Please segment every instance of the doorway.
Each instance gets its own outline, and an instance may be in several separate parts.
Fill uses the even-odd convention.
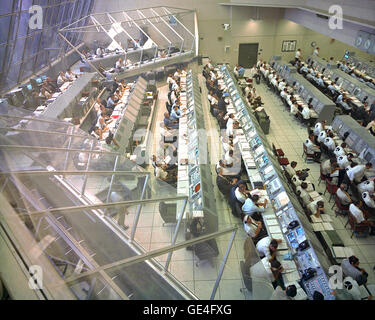
[[[239,44],[239,49],[238,64],[244,67],[245,68],[250,68],[255,64],[256,64],[258,57],[258,49],[259,43],[241,43],[243,44]]]

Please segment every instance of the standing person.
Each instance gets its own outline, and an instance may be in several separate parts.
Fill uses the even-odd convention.
[[[314,57],[315,56],[318,56],[319,58],[319,52],[320,48],[318,47],[316,47],[313,52]]]
[[[301,54],[301,50],[300,48],[296,51],[295,56],[295,62],[296,64],[298,60],[299,62],[302,58]]]
[[[257,250],[261,257],[267,257],[268,261],[270,262],[275,259],[277,251],[278,245],[278,244],[282,242],[282,240],[280,239],[274,239],[269,236],[262,239],[258,242],[256,246]]]

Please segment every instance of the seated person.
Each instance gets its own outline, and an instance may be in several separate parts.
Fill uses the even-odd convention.
[[[267,260],[271,262],[271,261],[275,259],[277,251],[278,245],[278,244],[282,242],[282,240],[280,239],[273,239],[272,237],[268,236],[258,241],[256,248],[261,258],[266,257],[267,257]]]
[[[262,233],[263,227],[262,222],[260,221],[253,220],[250,215],[245,215],[243,221],[244,229],[247,235],[252,238],[254,242],[258,241],[260,236],[264,236],[264,230]]]
[[[306,120],[310,119],[310,111],[309,106],[305,105],[304,106],[301,113],[304,120]]]
[[[296,175],[296,171],[295,169],[297,165],[297,162],[296,161],[292,161],[291,163],[286,166],[284,166],[284,169],[287,174],[288,175],[290,179],[295,175]]]
[[[115,94],[113,94],[108,98],[107,102],[107,106],[106,107],[113,110],[118,103],[117,99],[116,98]]]
[[[119,60],[117,60],[115,64],[115,68],[120,71],[121,70],[123,70],[125,66],[125,64],[122,59],[123,58],[119,58]]]
[[[77,77],[78,79],[78,75],[74,74],[71,70],[71,68],[70,68],[66,71],[65,76],[65,78],[69,81],[74,81]]]
[[[238,186],[235,190],[235,196],[237,200],[238,201],[243,204],[244,204],[250,193],[250,191],[246,189],[246,185],[243,183],[242,183],[238,185]]]
[[[365,177],[365,171],[370,169],[372,168],[372,164],[370,163],[366,163],[366,165],[357,165],[353,164],[350,166],[352,167],[347,170],[347,175],[350,181],[356,183],[356,184],[360,183],[364,178],[366,181]]]
[[[176,120],[171,120],[168,112],[165,112],[164,115],[164,119],[163,121],[166,129],[170,130],[171,129],[178,129],[179,127],[178,121]]]
[[[345,210],[349,210],[349,206],[352,202],[352,200],[348,192],[347,191],[347,185],[343,184],[340,184],[340,186],[337,190],[336,192],[336,196],[339,200],[341,204],[341,205],[345,207]]]
[[[346,143],[342,143],[341,146],[337,146],[334,151],[333,151],[336,157],[342,156],[346,154],[346,150],[345,150],[347,146]]]
[[[370,193],[366,191],[361,194],[362,198],[362,199],[368,208],[369,209],[369,213],[373,213],[375,208],[375,200],[374,202],[375,195]]]
[[[322,130],[317,137],[317,141],[319,144],[324,142],[324,141],[327,137],[327,132],[324,130]]]
[[[176,178],[173,174],[168,172],[166,169],[167,169],[167,165],[163,164],[157,162],[156,165],[155,174],[156,178],[160,179],[166,182],[171,184],[175,183],[177,179]]]
[[[371,234],[375,233],[374,232],[374,222],[372,221],[367,220],[367,214],[361,210],[361,209],[363,205],[362,201],[356,200],[354,202],[350,204],[349,209],[350,214],[354,217],[356,222],[358,225],[369,226],[371,229]]]
[[[324,201],[320,200],[316,200],[311,202],[310,203],[307,207],[312,215],[313,215],[318,218],[320,217],[320,215],[325,213],[324,210]]]
[[[365,181],[360,183],[357,186],[358,191],[362,193],[363,192],[375,193],[374,192],[374,181],[368,180]]]
[[[311,135],[310,135],[308,139],[305,140],[304,144],[307,150],[308,155],[309,154],[313,154],[314,156],[314,161],[316,162],[320,162],[321,152],[320,147],[314,144],[313,142],[314,138],[313,134]]]
[[[296,117],[297,118],[299,112],[298,107],[298,106],[297,102],[293,102],[295,103],[291,103],[290,106],[290,113]]]
[[[229,195],[231,190],[233,186],[237,181],[237,179],[235,178],[231,180],[223,175],[223,170],[220,166],[217,173],[216,183],[219,190],[224,196],[227,200],[229,197]]]
[[[295,297],[297,294],[297,289],[295,285],[290,285],[289,287],[288,285],[284,291],[280,286],[277,286],[275,290],[270,298],[270,300],[292,300],[291,298]]]
[[[242,207],[243,214],[244,213],[253,216],[253,214],[259,213],[263,213],[267,205],[267,200],[266,198],[264,203],[259,203],[259,196],[254,194],[254,195],[249,194]],[[254,218],[257,220],[260,220],[258,219]]]
[[[57,79],[57,83],[58,87],[61,87],[64,83],[68,81],[68,80],[65,76],[63,72],[60,72],[58,77]]]
[[[352,159],[351,158],[350,154],[346,155],[345,155],[337,157],[337,163],[340,169],[345,169],[349,167],[350,167],[351,163],[352,163],[350,159]]]
[[[363,269],[359,267],[360,262],[358,258],[354,255],[344,259],[341,263],[342,272],[345,277],[350,277],[354,279],[360,285],[366,284],[368,276],[368,273]]]
[[[333,139],[334,136],[333,133],[329,133],[327,138],[323,140],[324,145],[326,146],[329,151],[333,152],[335,150],[336,146],[336,145]]]
[[[234,153],[233,149],[230,149],[226,152],[224,160],[225,166],[226,167],[228,168],[233,167],[234,163],[234,159],[233,155]]]
[[[301,171],[297,171],[296,173],[297,174],[293,176],[291,180],[293,184],[296,188],[299,186],[301,186],[303,182],[307,183],[308,185],[307,190],[305,191],[310,192],[315,191],[315,185],[309,181],[304,178],[301,177]]]
[[[308,185],[306,182],[302,182],[301,185],[296,188],[296,192],[300,197],[305,206],[309,206],[308,205],[312,200],[313,202],[313,198],[312,198],[307,190],[308,189]]]
[[[175,121],[179,121],[179,120],[183,115],[181,113],[180,108],[179,110],[178,105],[174,105],[173,110],[171,112],[170,116],[170,120]]]

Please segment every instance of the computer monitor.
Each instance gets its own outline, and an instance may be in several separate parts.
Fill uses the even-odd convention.
[[[29,84],[26,86],[29,91],[32,91],[33,89],[32,85],[30,84]]]
[[[41,84],[42,82],[42,78],[37,78],[35,79],[37,84]]]
[[[281,188],[281,184],[278,178],[275,179],[269,183],[268,187],[271,194],[273,194],[277,192]],[[285,191],[284,193],[286,194]]]
[[[364,161],[365,159],[368,163],[369,162],[373,159],[374,159],[375,156],[369,152],[367,152],[367,153],[364,157]]]
[[[42,80],[46,80],[47,78],[47,76],[46,75],[42,75],[41,78]]]
[[[264,147],[262,146],[264,145],[260,145],[255,151],[254,154],[256,158],[263,154],[265,151]]]
[[[356,88],[353,93],[353,95],[358,97],[360,95],[361,91],[361,89],[357,88]]]
[[[290,201],[288,196],[286,192],[284,191],[282,192],[276,196],[275,201],[275,205],[277,210],[287,205],[288,205],[289,201]],[[276,180],[278,180],[277,178]]]
[[[345,59],[348,59],[349,57],[349,52],[350,51],[346,50],[344,56]]]

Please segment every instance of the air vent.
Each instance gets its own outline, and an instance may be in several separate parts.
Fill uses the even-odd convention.
[[[316,14],[316,16],[322,19],[328,20],[329,18],[329,17],[324,15],[318,14]]]

